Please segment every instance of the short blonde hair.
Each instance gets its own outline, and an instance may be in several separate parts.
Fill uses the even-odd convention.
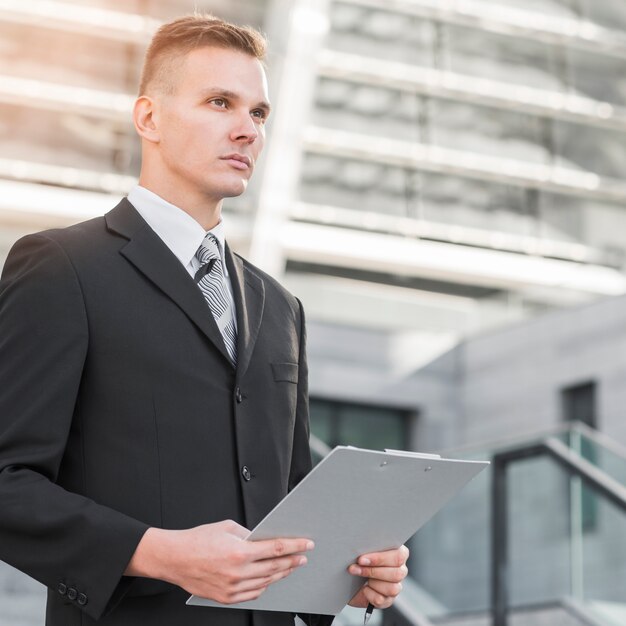
[[[267,45],[265,37],[252,27],[235,25],[208,14],[195,14],[179,18],[163,25],[156,31],[146,52],[140,80],[139,95],[145,95],[150,88],[166,93],[172,93],[175,88],[175,76],[186,55],[194,49],[202,47],[216,47],[237,50],[263,61],[265,57]]]

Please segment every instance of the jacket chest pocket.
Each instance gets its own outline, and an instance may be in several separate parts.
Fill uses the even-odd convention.
[[[292,363],[271,363],[274,380],[276,382],[288,382],[296,384],[298,383],[298,364]]]

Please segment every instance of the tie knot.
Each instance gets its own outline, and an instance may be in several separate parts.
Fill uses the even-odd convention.
[[[220,248],[217,238],[213,234],[209,233],[205,237],[199,247],[195,255],[199,262],[203,265],[207,264],[211,259],[221,259]]]

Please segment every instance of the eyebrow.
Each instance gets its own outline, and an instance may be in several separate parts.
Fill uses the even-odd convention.
[[[217,87],[210,87],[204,89],[200,92],[202,97],[215,96],[221,96],[228,99],[235,100],[241,100],[240,95],[233,91]],[[271,110],[271,105],[267,101],[263,100],[256,104],[253,108],[259,108],[265,111],[268,116]]]

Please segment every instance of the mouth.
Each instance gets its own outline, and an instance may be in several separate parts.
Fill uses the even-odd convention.
[[[237,153],[233,153],[220,157],[221,160],[227,161],[230,165],[236,169],[243,170],[251,169],[252,165],[252,161],[248,156]]]

